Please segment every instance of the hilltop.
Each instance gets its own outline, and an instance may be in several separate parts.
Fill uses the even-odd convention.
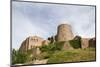
[[[95,57],[96,57],[95,54],[96,44],[96,40],[95,36],[94,38],[82,38],[82,37],[77,35],[77,36],[74,37],[73,33],[71,29],[71,26],[67,24],[62,24],[58,26],[57,30],[57,34],[56,34],[53,36],[48,37],[48,38],[49,39],[45,40],[42,38],[38,36],[31,36],[26,38],[22,43],[18,51],[14,50],[13,51],[13,64],[19,63],[30,64],[42,64],[41,62],[42,62],[41,60],[46,60],[45,64],[50,63],[50,64],[53,63],[57,63],[72,62],[87,61],[92,61],[96,60]],[[34,62],[32,61],[36,61],[36,63]],[[40,63],[39,60],[41,61]],[[38,60],[38,63],[37,62]]]

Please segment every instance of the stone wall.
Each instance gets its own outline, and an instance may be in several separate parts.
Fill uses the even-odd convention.
[[[45,41],[40,37],[36,36],[33,36],[29,37],[29,44],[28,49],[30,49],[34,47],[37,47],[42,46],[42,42]]]
[[[71,26],[67,24],[61,24],[60,26],[59,24],[57,31],[57,35],[49,37],[48,40],[44,40],[43,38],[36,36],[31,36],[27,38],[25,38],[27,39],[23,41],[19,50],[23,52],[33,48],[35,47],[39,47],[43,45],[48,45],[49,43],[53,43],[57,41],[65,41],[76,40],[80,39],[81,41],[81,48],[87,48],[91,46],[95,47],[96,46],[96,42],[95,38],[89,39],[91,38],[82,38],[79,36],[74,37],[74,36],[72,32]],[[64,46],[64,49],[68,49],[70,46],[68,45],[70,45],[67,41]]]
[[[57,41],[65,41],[72,40],[74,36],[71,29],[71,26],[67,24],[62,24],[58,26],[57,37]]]
[[[23,41],[19,49],[21,52],[26,52],[26,51],[31,49],[35,47],[39,47],[43,45],[43,41],[44,41],[41,37],[35,36],[31,36],[27,38],[25,38],[27,39]]]
[[[81,44],[82,48],[95,47],[96,47],[96,39],[94,38],[82,38],[81,40]]]
[[[63,48],[61,49],[64,50],[70,50],[74,49],[67,40],[64,44]]]
[[[19,49],[19,51],[24,52],[26,52],[28,49],[29,42],[29,38],[27,38],[27,39],[23,41]]]
[[[84,48],[88,48],[89,46],[89,38],[81,38],[81,47]]]
[[[96,38],[93,38],[89,40],[89,47],[95,47],[96,49]]]
[[[44,45],[47,45],[51,42],[49,40],[45,40],[41,43]]]

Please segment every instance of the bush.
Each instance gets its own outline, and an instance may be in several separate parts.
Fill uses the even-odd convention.
[[[31,53],[31,51],[30,49],[27,53],[25,52],[21,52],[17,50],[13,49],[12,52],[12,64],[25,63],[32,60],[33,58],[34,60],[34,57],[30,57]]]
[[[27,58],[27,54],[26,53],[22,53],[18,51],[14,50],[13,49],[12,60],[12,64],[21,63],[22,63],[26,62]]]
[[[56,47],[56,50],[61,50],[64,45],[65,41],[60,41],[62,42],[56,42],[54,43]]]
[[[63,40],[62,42],[57,42],[46,45],[44,45],[41,47],[40,48],[41,51],[44,52],[49,52],[53,51],[53,52],[57,50],[61,50],[64,44]]]
[[[81,41],[79,40],[70,40],[69,42],[73,48],[81,48]]]

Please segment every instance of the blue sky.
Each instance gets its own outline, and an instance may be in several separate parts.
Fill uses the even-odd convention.
[[[79,35],[85,38],[85,37],[88,38],[88,37],[90,38],[95,36],[95,7],[91,6],[84,6],[68,5],[51,4],[36,3],[26,2],[14,2],[13,0],[12,5],[12,48],[18,49],[20,46],[23,40],[25,40],[27,37],[37,35],[45,39],[46,39],[51,36],[54,35],[56,35],[57,30],[57,26],[60,24],[65,23],[70,24],[72,27],[72,29],[74,36],[77,35]]]

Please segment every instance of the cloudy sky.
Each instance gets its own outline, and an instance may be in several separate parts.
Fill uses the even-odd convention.
[[[49,36],[56,35],[57,30],[57,26],[60,24],[65,23],[70,24],[72,26],[72,30],[74,34],[74,36],[77,35],[79,35],[85,38],[85,37],[88,38],[88,37],[90,38],[95,36],[95,7],[93,6],[86,6],[70,5],[53,4],[39,3],[23,2],[14,2],[13,0],[12,5],[12,48],[18,49],[20,46],[23,40],[25,40],[28,36],[32,36],[37,35],[45,39],[47,39]]]

